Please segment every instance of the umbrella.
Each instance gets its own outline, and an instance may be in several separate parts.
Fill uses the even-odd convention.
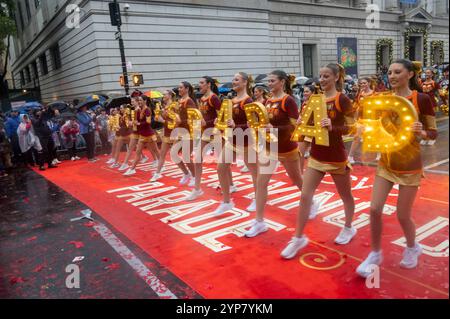
[[[255,79],[254,81],[257,83],[262,81],[263,80],[267,77],[267,74],[259,74]]]
[[[49,109],[56,110],[60,111],[58,112],[63,112],[67,109],[69,108],[69,104],[63,101],[54,101],[56,102],[52,102],[47,105]]]
[[[43,106],[39,103],[35,101],[31,102],[28,102],[21,106],[17,111],[20,113],[28,113],[30,110],[41,109]]]
[[[67,112],[61,113],[60,116],[61,118],[66,119],[70,119],[72,117],[77,116],[73,113],[68,111]]]
[[[233,85],[232,86],[232,82],[226,82],[228,83],[225,83],[220,87],[226,89],[231,89]]]
[[[107,96],[102,95],[98,94],[93,94],[95,95],[91,95],[86,98],[85,101],[89,102],[93,101],[97,101],[98,104],[103,105],[104,101],[105,103],[107,99]]]
[[[163,94],[161,92],[157,91],[148,91],[143,94],[145,95],[152,99],[162,98],[163,96]]]
[[[298,84],[303,85],[304,85],[306,81],[308,81],[309,78],[302,76],[298,77],[295,80]]]
[[[76,106],[75,108],[78,110],[82,108],[83,107],[87,107],[88,109],[99,104],[99,100],[89,100],[91,101],[86,100]]]
[[[131,98],[128,96],[120,96],[122,97],[117,97],[108,99],[103,106],[107,109],[119,107],[124,104],[130,104],[131,102]]]
[[[232,90],[231,88],[227,88],[222,86],[223,87],[221,87],[218,89],[220,94],[228,93]]]

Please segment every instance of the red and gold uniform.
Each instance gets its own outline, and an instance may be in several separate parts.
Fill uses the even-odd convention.
[[[129,122],[125,113],[124,115],[120,115],[119,120],[119,128],[116,132],[116,138],[119,140],[121,140],[127,143],[129,142],[130,136],[132,132],[132,129],[128,126],[129,124]]]
[[[197,106],[195,102],[189,97],[185,98],[187,99],[180,99],[179,102],[179,117],[181,122],[178,126],[178,128],[181,128],[187,130],[185,131],[189,131],[188,116],[187,109],[190,108],[197,108]],[[190,137],[188,138],[191,139],[190,134],[185,135]]]
[[[138,127],[137,125],[133,125],[133,121],[137,121],[138,119],[139,109],[137,108],[133,111],[134,110],[129,110],[129,114],[128,118],[130,122],[129,123],[130,128],[131,126],[132,131],[130,135],[130,139],[132,139],[139,140],[140,136],[138,131]],[[133,114],[134,111],[134,116]]]
[[[377,175],[387,180],[401,185],[412,186],[419,186],[421,177],[423,176],[423,166],[421,156],[421,152],[419,140],[416,136],[413,136],[409,144],[400,151],[382,154],[377,170]],[[406,97],[414,105],[419,116],[419,121],[423,124],[423,128],[427,134],[427,139],[437,139],[437,130],[434,109],[429,97],[427,94],[417,92],[413,91],[411,96]],[[390,126],[393,130],[402,123],[397,114],[382,118],[384,127],[389,131]]]
[[[439,83],[438,83],[433,80],[427,80],[421,84],[422,89],[423,93],[427,94],[430,98],[432,105],[432,106],[434,109],[437,105],[436,96],[439,91],[440,87]]]
[[[232,118],[235,124],[235,129],[241,129],[244,133],[248,129],[246,113],[245,114],[244,105],[254,102],[251,97],[248,96],[242,99],[232,98]],[[238,150],[247,149],[249,143],[249,139],[247,135],[244,135],[243,145],[237,145],[239,141],[234,134],[233,136],[232,142],[230,141],[232,145],[234,150]]]
[[[138,127],[139,141],[142,142],[148,142],[152,141],[156,142],[157,138],[155,132],[151,127],[152,117],[152,112],[150,108],[146,107],[137,113]]]
[[[274,129],[278,129],[278,158],[285,160],[296,160],[299,158],[298,143],[290,140],[293,132],[294,132],[296,122],[299,116],[298,105],[293,97],[289,95],[285,95],[282,99],[269,99],[266,104],[270,123]],[[271,146],[267,146],[267,150],[269,150]]]
[[[327,110],[328,117],[331,119],[332,129],[329,133],[329,146],[317,145],[314,138],[313,140],[310,152],[311,156],[308,162],[308,166],[316,170],[333,174],[345,174],[348,166],[347,155],[342,137],[343,135],[347,135],[353,130],[354,116],[353,106],[350,99],[343,94],[338,92],[336,96],[326,100]]]
[[[214,122],[221,107],[221,102],[218,96],[214,94],[213,94],[209,97],[202,97],[200,100],[199,110],[200,110],[203,116],[204,121],[206,122],[206,126],[203,128],[205,129],[214,127]]]
[[[374,91],[370,91],[368,94],[362,91],[358,93],[353,104],[354,111],[356,112],[356,117],[359,119],[363,118],[363,112],[362,101],[363,101],[365,97],[376,95],[376,92]]]

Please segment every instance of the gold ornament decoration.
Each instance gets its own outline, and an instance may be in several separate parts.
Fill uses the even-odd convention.
[[[312,94],[305,106],[305,111],[302,117],[301,123],[297,126],[292,135],[291,140],[294,141],[303,141],[305,136],[311,137],[315,138],[315,143],[318,145],[329,146],[329,133],[327,127],[321,127],[321,121],[328,117],[327,112],[326,100],[324,94]],[[315,123],[312,125],[308,125],[311,121],[311,120]]]
[[[361,102],[364,110],[364,118],[358,121],[365,127],[363,134],[363,152],[375,152],[386,153],[400,151],[408,144],[410,144],[414,134],[411,129],[412,124],[418,121],[418,115],[414,105],[410,101],[403,97],[390,94],[385,95],[371,96],[367,97]],[[396,129],[395,135],[387,131],[383,125],[383,116],[392,116],[394,115],[398,116],[401,122]]]

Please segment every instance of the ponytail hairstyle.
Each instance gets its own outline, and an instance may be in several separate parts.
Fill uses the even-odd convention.
[[[422,92],[422,89],[418,81],[419,74],[421,73],[422,64],[418,61],[413,62],[407,59],[399,59],[395,61],[392,63],[401,64],[410,72],[414,72],[414,76],[409,80],[409,88],[412,90],[417,90],[418,92]]]
[[[247,95],[251,97],[253,94],[253,83],[254,81],[252,76],[244,72],[238,72],[239,75],[246,81],[247,81],[246,89]]]
[[[312,85],[306,85],[305,88],[307,88],[313,93],[311,94],[315,94],[319,93],[317,91],[317,87],[311,84]]]
[[[288,95],[292,95],[293,91],[292,90],[292,85],[294,84],[295,80],[295,75],[289,75],[285,72],[281,70],[275,70],[270,73],[271,75],[275,75],[279,80],[283,80],[285,81],[284,88],[283,87],[284,92],[288,94]]]
[[[196,98],[193,86],[188,82],[186,81],[181,82],[181,83],[184,87],[188,89],[188,93],[189,97],[193,100],[195,104],[197,104],[196,99]]]
[[[257,89],[262,91],[263,93],[263,97],[266,101],[269,97],[269,94],[268,89],[261,85],[256,85],[253,89],[253,93],[254,95],[254,91],[257,90]]]
[[[358,82],[363,80],[367,82],[369,87],[369,89],[374,90],[374,88],[376,84],[376,83],[372,77],[361,77]],[[358,85],[359,86],[358,91],[359,92],[361,91],[361,87]]]
[[[175,92],[171,89],[167,89],[166,92],[170,94],[171,96],[172,101],[176,101],[177,100],[177,96]]]
[[[325,66],[325,67],[331,70],[335,76],[338,76],[338,80],[336,83],[336,89],[338,92],[342,92],[344,87],[345,70],[343,66],[341,64],[335,63],[330,63]]]
[[[206,80],[206,82],[210,84],[210,86],[211,90],[214,94],[219,95],[218,84],[220,83],[217,80],[209,76],[203,76],[202,78]]]

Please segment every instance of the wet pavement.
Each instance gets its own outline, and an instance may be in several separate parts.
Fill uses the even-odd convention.
[[[97,224],[104,225],[113,232],[128,249],[134,253],[135,260],[139,260],[170,289],[177,298],[202,298],[198,294],[145,253],[93,212],[94,222],[85,219],[71,222],[70,219],[81,216],[80,211],[88,208],[64,191],[30,169],[19,169],[12,172],[8,177],[0,179],[0,298],[156,298],[160,297],[123,257],[114,250],[95,228]],[[71,275],[75,274],[73,269],[65,269],[69,264],[79,266],[79,288],[67,288],[66,281],[73,286],[76,282]],[[85,257],[80,261],[73,261],[77,257]]]

